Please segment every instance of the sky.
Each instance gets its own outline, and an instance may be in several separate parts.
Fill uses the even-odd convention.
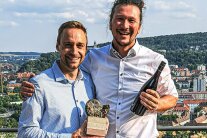
[[[114,0],[0,0],[0,52],[39,52],[44,53],[56,51],[55,47],[58,27],[64,22],[71,20],[77,20],[83,23],[87,29],[88,33],[89,45],[93,45],[95,40],[96,44],[112,41],[112,36],[108,27],[109,15],[112,4]],[[207,7],[206,9],[207,0],[145,0],[145,9],[143,15],[143,22],[141,31],[138,37],[147,37],[164,35],[179,34],[184,33],[207,32]]]

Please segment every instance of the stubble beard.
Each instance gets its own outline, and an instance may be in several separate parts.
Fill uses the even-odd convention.
[[[72,63],[69,62],[69,58],[68,60],[66,56],[65,59],[65,63],[63,60],[62,62],[65,67],[66,70],[70,72],[71,72],[77,69],[79,67],[76,67],[70,64]]]
[[[119,41],[117,40],[119,39],[114,38],[116,43],[118,44],[118,47],[126,47],[132,44],[133,42],[133,40],[132,42],[130,38],[128,42],[123,44]]]

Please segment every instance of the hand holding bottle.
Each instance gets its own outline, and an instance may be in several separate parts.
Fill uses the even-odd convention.
[[[158,104],[158,100],[155,99],[159,98],[159,96],[157,92],[156,91],[158,83],[158,78],[159,80],[160,75],[166,64],[164,61],[162,61],[159,66],[158,68],[152,77],[143,85],[138,93],[138,94],[135,99],[130,109],[132,112],[138,115],[143,116],[145,112],[148,108],[151,109],[152,109],[152,107],[155,107],[154,109],[158,108],[157,107],[156,104]],[[147,98],[143,98],[145,104],[144,106],[141,102],[140,94],[144,92],[147,93],[147,89],[149,92],[149,88],[150,89],[155,91],[150,91],[148,94],[150,95],[144,95],[144,97],[146,97]],[[151,106],[148,105],[152,105],[152,106],[151,108]]]
[[[140,100],[141,104],[142,104],[150,111],[158,111],[159,109],[160,96],[159,96],[158,92],[155,92],[157,91],[151,89],[147,89],[146,92],[142,92],[140,96],[141,102]]]

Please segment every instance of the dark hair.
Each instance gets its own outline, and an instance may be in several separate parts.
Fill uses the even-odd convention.
[[[110,15],[110,22],[108,23],[111,23],[115,10],[118,5],[134,5],[138,7],[140,11],[140,24],[142,24],[142,19],[143,13],[142,15],[144,6],[144,1],[142,0],[115,0],[112,7]]]
[[[84,32],[86,37],[86,42],[87,40],[86,44],[87,46],[88,40],[87,35],[87,31],[83,24],[77,21],[70,21],[63,23],[59,28],[58,32],[57,41],[56,48],[60,43],[60,41],[62,33],[64,29],[69,28],[69,29],[72,28],[80,29]]]

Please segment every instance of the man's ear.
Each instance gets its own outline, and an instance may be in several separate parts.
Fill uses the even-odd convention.
[[[112,30],[112,24],[113,23],[109,22],[109,29]]]
[[[56,50],[59,51],[60,51],[60,45],[57,41],[56,46]]]
[[[142,27],[141,23],[139,26],[138,33],[139,34],[140,34]]]

